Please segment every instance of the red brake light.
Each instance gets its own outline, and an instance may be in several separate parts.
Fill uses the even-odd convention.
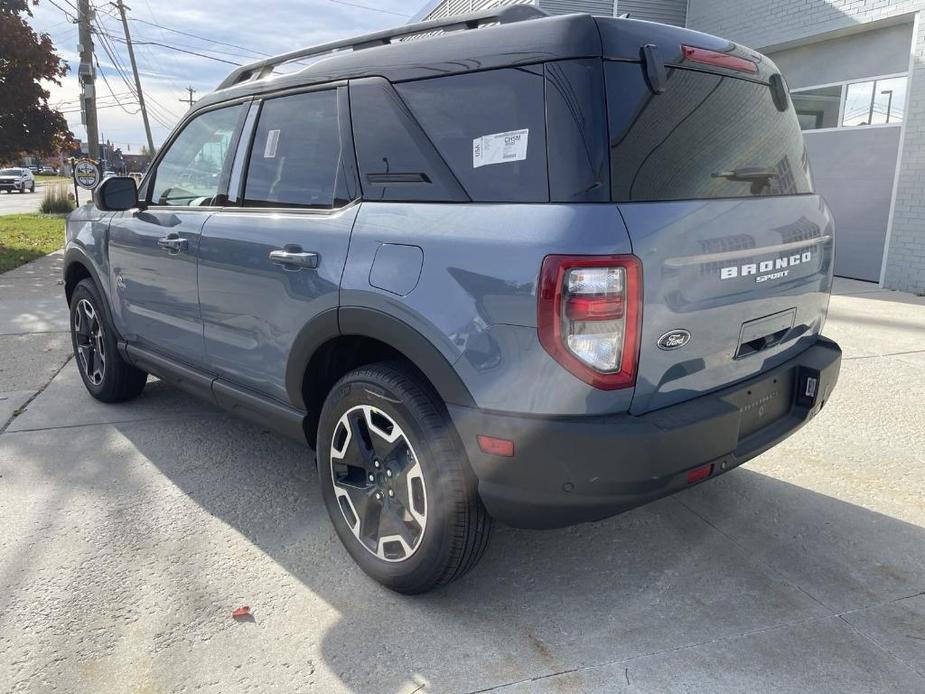
[[[754,74],[758,72],[758,67],[756,63],[747,59],[721,52],[686,45],[682,45],[681,47],[685,59],[695,62],[712,65],[742,72],[746,72]]]
[[[545,257],[541,271],[538,304],[538,337],[545,350],[572,374],[594,387],[607,390],[631,387],[635,384],[641,316],[642,270],[639,259],[631,255],[601,256],[568,256],[554,255]]]

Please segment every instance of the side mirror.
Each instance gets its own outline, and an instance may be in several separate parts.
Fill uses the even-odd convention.
[[[139,206],[137,187],[136,181],[129,177],[111,177],[104,180],[95,190],[93,196],[94,202],[97,208],[102,211],[125,211]]]

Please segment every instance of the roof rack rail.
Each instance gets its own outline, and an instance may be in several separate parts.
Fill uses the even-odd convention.
[[[447,32],[452,31],[475,29],[484,24],[491,23],[504,24],[530,20],[549,16],[544,12],[534,7],[523,5],[512,5],[469,14],[408,24],[400,27],[372,33],[344,40],[336,41],[296,50],[271,57],[236,68],[222,82],[216,90],[222,90],[243,82],[266,77],[279,65],[305,58],[348,50],[356,51],[389,44],[395,39],[415,34],[438,30]]]

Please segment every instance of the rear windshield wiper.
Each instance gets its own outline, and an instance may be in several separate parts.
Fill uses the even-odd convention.
[[[772,169],[765,169],[757,167],[745,167],[726,171],[714,172],[711,177],[718,178],[723,178],[735,181],[756,181],[765,180],[778,177],[778,173]]]

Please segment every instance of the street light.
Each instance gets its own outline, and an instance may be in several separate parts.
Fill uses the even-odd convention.
[[[890,123],[890,117],[892,100],[893,96],[893,89],[888,89],[886,90],[882,90],[880,94],[888,95],[888,103],[886,113],[886,123]]]

